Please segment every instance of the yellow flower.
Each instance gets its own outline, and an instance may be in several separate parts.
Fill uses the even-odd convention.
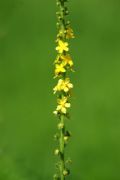
[[[62,55],[61,58],[63,61],[64,65],[69,65],[71,67],[74,65],[70,55],[68,54],[66,55]]]
[[[68,39],[75,38],[72,28],[68,27],[68,29],[66,31],[66,38]]]
[[[63,64],[58,65],[60,64],[56,64],[55,69],[55,75],[57,75],[61,73],[66,72],[66,69],[65,69]]]
[[[53,90],[55,94],[57,91],[62,91],[63,89],[64,92],[68,92],[69,90],[73,88],[73,84],[71,82],[70,84],[70,79],[68,78],[64,79],[66,80],[60,79],[59,79],[58,83]]]
[[[61,40],[58,41],[58,47],[57,45],[56,49],[59,53],[63,53],[65,51],[69,51],[68,44],[67,42],[64,42]]]
[[[67,112],[67,108],[70,108],[71,104],[66,101],[68,101],[66,97],[61,98],[63,99],[58,99],[58,105],[56,111],[60,112],[64,114],[68,113]]]

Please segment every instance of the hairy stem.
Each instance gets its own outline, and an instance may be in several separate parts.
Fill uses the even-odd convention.
[[[64,150],[64,135],[65,127],[63,127],[60,131],[60,160],[61,158],[60,162],[61,160],[60,167],[60,172],[61,180],[64,180],[65,178],[65,176],[63,174],[64,168],[65,170],[65,166],[64,155],[65,157]],[[64,124],[64,117],[62,114],[61,119],[61,123]]]

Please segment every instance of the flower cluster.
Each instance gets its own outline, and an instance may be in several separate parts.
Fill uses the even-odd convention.
[[[58,105],[56,109],[57,110],[53,112],[56,114],[58,113],[62,113],[66,114],[67,112],[67,108],[69,108],[65,105],[66,101],[68,104],[68,100],[70,96],[70,91],[73,87],[73,85],[70,81],[70,80],[67,76],[67,72],[69,72],[69,70],[73,70],[73,61],[69,53],[68,42],[64,42],[63,40],[59,40],[58,38],[58,44],[56,48],[56,49],[58,52],[57,59],[56,57],[55,64],[55,78],[58,77],[59,79],[57,84],[54,88],[54,90],[53,88],[54,93],[59,93],[61,99],[58,99]],[[58,108],[60,107],[59,105],[61,104],[59,103],[60,101],[62,105],[63,103],[64,109],[65,107],[64,112]],[[63,94],[63,96],[60,95]]]
[[[59,32],[57,36],[57,41],[56,39],[57,45],[56,50],[58,53],[55,62],[55,79],[56,77],[61,78],[58,80],[58,84],[53,88],[54,93],[58,93],[57,92],[60,94],[63,93],[63,96],[59,96],[62,98],[57,100],[58,104],[58,105],[55,111],[54,110],[54,114],[59,114],[61,113],[66,114],[67,112],[67,108],[71,107],[66,106],[66,102],[68,105],[68,100],[70,96],[70,91],[73,87],[73,85],[70,81],[70,80],[67,76],[67,72],[70,70],[74,71],[73,70],[73,66],[74,64],[72,59],[69,53],[69,44],[65,41],[68,39],[74,38],[73,30],[69,27],[71,26],[66,26],[64,32],[60,31]],[[63,108],[64,106],[64,110],[60,108],[60,107],[61,103]]]
[[[69,52],[70,48],[69,47],[69,39],[70,39],[74,38],[74,34],[69,21],[67,21],[65,17],[69,14],[69,12],[65,4],[68,0],[57,0],[57,6],[59,7],[59,11],[56,13],[58,18],[57,27],[58,25],[58,32],[56,41],[57,45],[56,46],[57,56],[54,63],[55,67],[54,76],[54,78],[58,78],[58,81],[56,85],[53,89],[54,94],[58,95],[57,96],[57,106],[54,112],[53,113],[57,116],[58,116],[60,121],[58,125],[58,128],[60,131],[57,136],[56,136],[59,141],[59,145],[54,152],[54,154],[60,156],[60,161],[58,164],[58,173],[54,175],[54,179],[59,180],[64,180],[65,176],[69,175],[70,171],[66,167],[66,163],[64,160],[64,148],[68,140],[71,135],[71,133],[65,129],[65,123],[64,119],[65,117],[69,117],[69,115],[68,111],[71,106],[70,99],[71,95],[71,91],[73,87],[73,85],[69,77],[69,72],[73,71],[73,67],[74,65],[73,61]]]

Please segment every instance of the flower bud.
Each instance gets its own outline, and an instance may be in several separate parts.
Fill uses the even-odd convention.
[[[65,10],[65,15],[68,15],[69,13],[68,9],[66,12]]]
[[[59,28],[60,24],[58,21],[56,24],[57,28]]]
[[[59,123],[58,125],[58,129],[63,129],[64,128],[64,124],[63,123]]]
[[[60,17],[59,15],[58,18],[61,22],[62,18],[61,15]]]
[[[53,110],[53,114],[56,115],[59,113],[55,110],[54,112]]]
[[[59,2],[56,3],[58,7],[60,4],[60,2]]]
[[[56,15],[60,15],[60,13],[58,12],[56,12]]]
[[[66,169],[63,171],[63,175],[66,176],[70,174],[70,171]]]
[[[60,152],[59,149],[55,149],[54,153],[55,155],[59,155]]]
[[[69,136],[64,136],[64,141],[67,142],[68,142]]]

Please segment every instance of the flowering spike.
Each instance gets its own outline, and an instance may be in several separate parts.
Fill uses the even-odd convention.
[[[70,100],[71,94],[71,90],[73,89],[73,85],[69,77],[69,72],[73,72],[73,66],[74,64],[69,52],[69,40],[75,37],[72,29],[70,25],[70,21],[66,18],[69,13],[69,11],[66,2],[68,2],[68,0],[57,0],[58,11],[56,13],[58,21],[57,24],[58,31],[57,36],[56,43],[57,43],[56,47],[57,55],[56,59],[54,63],[55,66],[54,77],[59,79],[56,85],[53,89],[53,93],[57,95],[57,106],[54,112],[53,113],[57,116],[59,121],[58,126],[58,133],[59,134],[55,135],[55,139],[57,139],[59,143],[59,148],[55,149],[54,154],[59,156],[60,159],[59,164],[57,167],[57,174],[54,175],[54,179],[63,180],[65,180],[66,176],[70,174],[70,169],[69,171],[66,167],[66,163],[67,165],[69,160],[65,160],[65,148],[71,135],[71,133],[70,132],[66,130],[66,126],[65,119],[70,117],[68,109],[69,110],[71,106]]]

